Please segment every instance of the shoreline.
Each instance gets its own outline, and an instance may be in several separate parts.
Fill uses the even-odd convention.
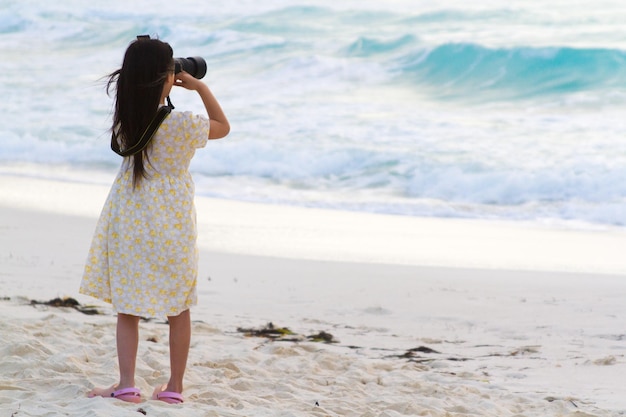
[[[199,248],[219,252],[293,259],[326,260],[366,263],[482,269],[542,271],[626,275],[626,262],[621,249],[626,247],[626,230],[611,228],[599,230],[574,230],[557,227],[541,227],[536,224],[485,220],[427,218],[275,205],[196,197]],[[21,177],[13,175],[0,175],[0,193],[3,197],[2,206],[72,215],[97,219],[110,186]]]
[[[604,416],[626,415],[626,392],[620,377],[626,370],[623,329],[626,276],[589,271],[577,272],[469,266],[454,245],[444,247],[445,240],[462,234],[463,242],[475,241],[482,250],[494,249],[501,240],[489,241],[495,236],[521,236],[525,245],[548,236],[564,244],[590,237],[593,244],[619,238],[611,234],[552,231],[547,234],[516,228],[494,228],[490,225],[450,221],[435,222],[386,216],[257,205],[198,198],[200,253],[198,285],[199,305],[193,308],[194,333],[189,365],[188,404],[174,411],[148,401],[150,415],[218,415],[276,415],[277,409],[288,415],[420,415],[478,414],[487,416],[518,415]],[[0,309],[7,319],[1,332],[11,336],[0,342],[0,350],[6,354],[0,384],[11,389],[0,395],[1,407],[35,416],[41,406],[39,392],[58,409],[71,409],[74,415],[89,415],[95,407],[109,413],[127,406],[102,399],[96,401],[80,398],[89,386],[109,384],[116,366],[113,313],[106,305],[76,293],[96,220],[108,188],[82,184],[0,177],[0,194],[8,197],[0,203],[1,295],[12,299],[0,302]],[[162,380],[167,370],[166,329],[157,322],[142,323],[142,337],[154,336],[159,343],[140,343],[143,356],[138,368],[138,383],[144,390]],[[301,335],[328,331],[340,342],[335,344],[271,342],[238,334],[236,328],[257,328],[271,322]],[[23,298],[43,300],[70,295],[81,302],[103,306],[106,316],[86,316],[74,311],[23,305]],[[428,265],[425,253],[391,251],[384,246],[415,238],[431,260],[457,260],[446,265]],[[425,229],[443,245],[428,248],[417,234]],[[495,266],[507,264],[506,251],[494,251]],[[385,243],[361,233],[363,224]],[[426,353],[414,350],[423,346],[439,353]],[[577,265],[592,267],[594,262],[577,260]],[[402,232],[398,241],[385,240]],[[413,351],[417,357],[398,357]],[[284,250],[288,256],[274,256]]]

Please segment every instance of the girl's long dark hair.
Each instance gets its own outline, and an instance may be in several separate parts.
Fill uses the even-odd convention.
[[[131,43],[126,51],[123,62],[122,67],[109,75],[106,90],[108,94],[114,83],[116,92],[111,140],[119,143],[122,149],[127,149],[135,145],[139,140],[143,132],[155,116],[159,106],[164,84],[169,73],[174,71],[173,52],[170,45],[157,39],[141,38]],[[147,177],[144,162],[149,163],[147,148],[133,156],[133,189],[137,186],[142,178]]]

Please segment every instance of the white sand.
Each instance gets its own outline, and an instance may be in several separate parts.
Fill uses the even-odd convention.
[[[626,416],[625,358],[626,234],[623,230],[578,231],[525,225],[474,221],[423,219],[271,206],[198,198],[201,257],[199,288],[200,304],[191,311],[195,320],[184,406],[170,406],[149,400],[138,406],[107,399],[83,398],[89,388],[113,383],[116,376],[115,319],[107,305],[97,303],[108,315],[87,316],[73,310],[29,306],[27,300],[71,296],[86,304],[94,300],[76,295],[84,259],[108,187],[0,175],[0,297],[12,297],[0,303],[0,409],[8,416],[83,416],[136,415],[139,407],[154,416],[520,416]],[[145,394],[168,377],[167,326],[156,322],[142,323],[137,383]],[[275,342],[241,336],[236,327],[259,327],[271,321],[304,336],[326,330],[341,342],[332,345],[309,342]],[[423,345],[441,353],[419,353],[416,361],[395,357]]]

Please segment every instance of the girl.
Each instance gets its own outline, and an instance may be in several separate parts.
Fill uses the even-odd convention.
[[[116,95],[112,131],[112,147],[123,151],[133,149],[167,98],[173,85],[196,91],[202,100],[209,118],[185,112],[170,112],[145,148],[131,156],[125,157],[99,218],[79,291],[112,304],[117,313],[117,349],[120,376],[119,382],[107,388],[95,388],[87,395],[109,397],[132,402],[142,401],[134,379],[138,341],[138,326],[140,317],[167,317],[170,325],[169,338],[171,375],[167,384],[155,388],[152,398],[171,403],[182,403],[183,380],[190,343],[191,325],[189,308],[196,303],[196,282],[198,257],[196,245],[197,234],[194,201],[194,184],[187,169],[196,149],[204,147],[209,139],[220,139],[229,133],[230,126],[218,102],[205,84],[185,72],[175,73],[172,47],[160,40],[141,37],[130,44],[125,54],[122,67],[109,76],[107,91],[115,84]]]

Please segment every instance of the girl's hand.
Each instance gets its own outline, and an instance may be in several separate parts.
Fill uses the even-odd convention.
[[[197,90],[203,83],[189,74],[184,71],[182,71],[175,75],[175,81],[174,85],[177,86],[182,87],[189,90]]]

